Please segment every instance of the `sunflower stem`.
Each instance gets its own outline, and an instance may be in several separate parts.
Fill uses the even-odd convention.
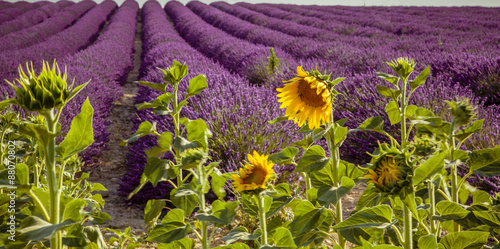
[[[406,105],[407,101],[406,97],[407,85],[408,81],[406,77],[403,80],[401,102],[401,112],[400,110],[401,116],[401,142],[402,148],[405,152],[406,150],[407,144],[407,140],[406,113]]]
[[[432,181],[428,181],[427,183],[429,196],[430,206],[430,216],[429,220],[430,222],[431,232],[432,234],[436,234],[437,229],[436,225],[436,221],[432,220],[432,217],[435,216],[436,213],[435,208],[436,203],[435,200],[435,195],[434,184]]]
[[[331,167],[333,178],[333,182],[335,187],[340,188],[340,182],[338,173],[338,169],[340,162],[340,156],[339,147],[335,141],[335,130],[336,126],[333,113],[334,109],[332,104],[331,113],[331,124],[332,124],[330,141],[328,142],[331,161]],[[342,200],[340,197],[335,206],[335,213],[336,215],[335,220],[338,225],[343,219]],[[346,240],[338,233],[338,241],[341,248],[345,248],[346,244]]]
[[[413,245],[412,221],[412,217],[411,212],[409,208],[406,204],[403,204],[404,220],[404,237],[405,235],[404,244],[404,248],[407,249],[413,249]]]
[[[49,186],[49,198],[50,204],[49,208],[50,216],[50,223],[55,225],[59,224],[60,202],[61,192],[61,188],[59,187],[56,169],[55,150],[55,137],[50,137],[46,150],[46,156],[47,178]],[[43,112],[48,130],[51,133],[55,133],[60,110],[58,110],[58,115],[54,116],[53,108],[48,111]],[[50,243],[52,249],[58,249],[62,248],[62,235],[61,231],[57,231],[55,235],[51,238]]]
[[[198,193],[200,202],[200,213],[206,213],[206,208],[204,192],[204,187],[206,183],[206,176],[204,173],[204,169],[202,163],[199,163],[197,168],[198,172],[198,183],[201,187]],[[201,233],[202,231],[201,239],[202,249],[206,249],[210,248],[208,237],[208,222],[206,221],[202,221],[201,224]]]
[[[453,117],[452,120],[449,135],[448,137],[449,141],[448,141],[451,147],[450,156],[451,169],[452,201],[456,203],[459,203],[459,192],[458,177],[457,166],[454,162],[455,158],[454,159],[454,155],[456,148],[454,133],[454,131],[456,123],[455,117]],[[454,222],[454,232],[459,232],[460,230],[460,226],[458,223]]]
[[[264,197],[259,194],[258,197],[258,204],[260,223],[262,232],[261,241],[261,246],[266,245],[267,245],[267,228],[266,219],[265,204]]]

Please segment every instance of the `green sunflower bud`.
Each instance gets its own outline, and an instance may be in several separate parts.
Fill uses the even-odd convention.
[[[413,71],[415,67],[415,63],[414,60],[407,57],[401,57],[387,63],[394,71],[396,73],[402,78],[407,79]]]
[[[491,202],[492,200],[492,205],[495,206],[496,206],[500,205],[500,193],[496,192],[494,196],[490,196]]]
[[[72,85],[68,90],[67,81],[67,77],[66,73],[62,74],[55,60],[51,68],[48,62],[43,62],[43,68],[39,75],[37,76],[33,68],[32,62],[30,67],[26,65],[27,75],[19,65],[19,78],[16,80],[21,87],[17,87],[14,83],[7,81],[14,89],[18,99],[12,99],[10,103],[16,104],[29,111],[40,111],[49,110],[63,106],[77,93],[71,93]],[[78,91],[82,89],[86,84],[78,87]]]
[[[449,106],[450,106],[449,110],[450,110],[452,116],[454,117],[456,125],[460,126],[468,124],[473,120],[476,118],[476,108],[470,104],[468,98],[457,102],[455,101],[446,101]]]
[[[380,153],[372,158],[368,172],[369,173],[362,178],[369,180],[367,183],[374,183],[378,190],[385,193],[393,195],[399,195],[407,187],[411,185],[412,166],[410,164],[409,155],[400,152],[394,148],[390,148],[389,151],[384,151],[380,147]]]
[[[413,155],[424,157],[429,156],[436,152],[440,149],[440,144],[434,137],[430,137],[426,134],[423,135],[415,138],[413,142],[410,145],[410,151],[413,151]]]

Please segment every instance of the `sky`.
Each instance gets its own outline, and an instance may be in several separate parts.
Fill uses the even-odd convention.
[[[320,5],[337,5],[360,6],[472,6],[495,7],[500,7],[500,0],[225,0],[229,3],[243,2],[256,3],[285,3],[302,5],[300,4],[313,5],[313,4]],[[208,3],[213,2],[218,0],[200,0],[201,2]],[[136,0],[141,6],[147,0]],[[166,0],[156,0],[163,5],[168,1]],[[189,2],[189,0],[178,0],[184,4]],[[118,3],[121,3],[125,0],[114,0]],[[100,3],[103,0],[94,0],[94,2]],[[36,2],[36,0],[24,0],[30,2]],[[53,2],[57,0],[48,0]],[[7,1],[13,2],[13,0],[9,0]]]

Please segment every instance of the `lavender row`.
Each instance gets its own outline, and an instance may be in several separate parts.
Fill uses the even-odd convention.
[[[269,17],[261,13],[253,11],[243,7],[236,5],[232,5],[225,2],[214,2],[210,4],[210,5],[239,18],[246,21],[288,34],[294,36],[313,38],[326,41],[331,40],[337,39],[339,35],[337,35],[332,32],[326,32],[322,29],[298,24],[291,21],[285,20],[281,20]]]
[[[127,77],[128,73],[133,67],[133,56],[137,17],[139,6],[134,0],[127,0],[117,9],[106,28],[93,44],[73,55],[62,58],[59,63],[67,66],[68,75],[75,78],[77,85],[91,80],[89,84],[73,99],[66,106],[60,121],[62,125],[63,132],[68,130],[72,119],[80,112],[80,108],[84,101],[88,97],[94,109],[93,127],[94,131],[94,142],[82,155],[87,164],[91,164],[94,157],[105,148],[108,140],[109,133],[106,128],[110,123],[106,119],[109,115],[111,104],[122,95],[120,83]]]
[[[8,8],[0,10],[0,24],[13,19],[18,16],[26,12],[36,8],[40,7],[49,3],[48,1],[42,1],[33,3],[23,2],[18,2],[11,4]]]
[[[50,3],[42,6],[38,8],[27,12],[10,21],[4,23],[0,25],[0,36],[1,36],[30,27],[43,21],[53,15],[60,10],[69,6],[73,5],[75,3],[68,1],[64,0],[56,3]]]
[[[259,45],[236,38],[208,24],[186,7],[176,1],[170,1],[165,6],[165,10],[172,20],[177,30],[180,34],[188,43],[206,56],[212,58],[231,71],[248,78],[254,78],[251,82],[258,83],[262,83],[263,79],[267,78],[268,55],[270,55],[269,48],[262,45]],[[294,67],[288,64],[293,61],[291,56],[277,48],[275,51],[282,62],[282,68]]]
[[[61,31],[73,23],[81,16],[97,4],[91,1],[83,1],[63,9],[59,11],[45,21],[29,28],[21,30],[17,32],[11,33],[0,38],[0,51],[24,48],[43,41],[55,34]]]
[[[289,144],[294,138],[292,124],[285,124],[270,126],[267,121],[282,113],[277,102],[268,100],[275,98],[275,90],[251,85],[248,80],[238,75],[232,74],[220,64],[206,57],[184,41],[170,24],[165,13],[156,1],[148,1],[143,7],[143,63],[141,67],[141,80],[153,82],[161,82],[163,77],[160,71],[156,67],[164,68],[170,65],[175,60],[188,64],[189,72],[188,79],[199,74],[206,74],[209,87],[199,95],[189,100],[189,105],[183,109],[182,115],[194,119],[201,118],[206,120],[214,134],[209,143],[213,153],[210,155],[213,161],[222,160],[221,169],[225,171],[233,171],[245,157],[245,155],[253,150],[270,153],[276,151],[280,145]],[[129,172],[122,178],[120,192],[125,196],[138,185],[146,160],[144,149],[154,146],[154,140],[146,137],[129,145],[129,149],[127,167]],[[170,117],[157,117],[145,110],[137,111],[137,118],[133,119],[135,129],[145,120],[157,122],[158,131],[173,130],[173,123]],[[169,192],[172,187],[167,184],[160,184],[154,190],[150,184],[134,196],[133,202],[144,202],[152,198],[165,198],[169,196]],[[135,100],[136,104],[151,100],[157,97],[158,93],[148,88],[140,86],[138,94]],[[187,79],[181,83],[181,92],[187,87]],[[175,5],[169,2],[167,9]]]
[[[10,81],[17,77],[17,69],[19,65],[25,65],[27,61],[32,61],[36,69],[41,68],[41,64],[42,60],[50,61],[70,55],[87,46],[93,42],[97,36],[101,28],[105,23],[109,16],[117,6],[113,1],[104,1],[90,10],[72,26],[52,36],[45,41],[26,48],[7,51],[0,53],[0,78],[9,80]],[[13,93],[10,87],[4,82],[0,82],[0,89],[11,96]],[[72,6],[80,4],[78,3]]]

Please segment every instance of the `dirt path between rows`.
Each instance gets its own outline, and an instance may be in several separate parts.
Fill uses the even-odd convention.
[[[137,82],[141,65],[142,43],[142,24],[140,12],[139,11],[136,35],[134,45],[134,53],[133,58],[134,66],[122,88],[123,96],[112,105],[109,117],[107,118],[111,123],[108,127],[110,135],[107,149],[102,151],[95,166],[90,169],[90,176],[89,181],[103,184],[109,191],[99,193],[103,195],[105,202],[104,211],[110,215],[113,219],[100,226],[123,230],[130,225],[135,234],[144,233],[143,209],[137,206],[128,204],[124,202],[122,197],[118,195],[118,189],[121,178],[126,172],[125,164],[126,160],[127,148],[119,145],[122,139],[126,138],[133,134],[131,118],[135,115],[136,108],[133,102],[138,90]],[[105,238],[114,234],[112,233],[105,233]]]

